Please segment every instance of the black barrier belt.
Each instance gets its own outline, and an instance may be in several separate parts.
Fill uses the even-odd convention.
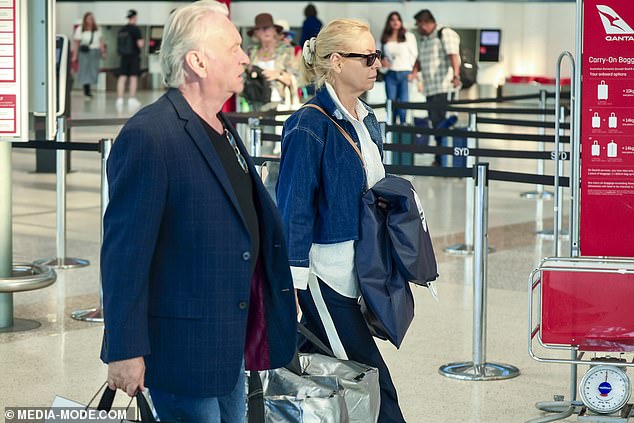
[[[530,121],[511,119],[505,119],[489,118],[477,116],[476,123],[491,124],[495,124],[512,126],[535,127],[544,128],[548,128],[555,129],[555,122]],[[560,123],[560,129],[570,129],[570,123]]]
[[[97,119],[72,119],[72,118],[68,120],[68,126],[72,128],[73,127],[84,127],[107,126],[119,126],[123,125],[127,122],[129,118],[119,118]]]
[[[262,141],[266,141],[281,142],[281,135],[266,133],[262,133],[261,136]]]
[[[446,147],[419,145],[390,144],[383,144],[384,151],[392,151],[404,153],[423,154],[427,154],[450,155],[458,157],[466,157],[470,156],[479,157],[493,157],[523,159],[531,159],[550,160],[554,159],[555,152],[546,152],[518,150],[504,150],[486,149],[462,147]],[[560,152],[560,160],[569,160],[569,154],[566,152]]]
[[[523,108],[494,108],[472,107],[460,107],[448,105],[444,106],[429,105],[428,103],[407,103],[393,102],[393,108],[409,109],[414,110],[434,110],[439,109],[449,111],[473,113],[485,113],[508,114],[521,114],[544,115],[555,115],[555,109]]]
[[[541,96],[538,92],[537,94],[532,94],[509,96],[505,96],[485,98],[472,99],[454,100],[448,103],[451,104],[464,104],[487,103],[494,103],[512,101],[516,100],[533,99],[537,99]]]
[[[253,160],[256,165],[262,165],[263,163],[270,162],[279,162],[281,158],[277,157],[252,157]]]
[[[523,134],[470,131],[450,129],[442,129],[426,128],[410,126],[388,125],[386,131],[397,133],[405,133],[427,135],[444,136],[468,138],[489,139],[494,139],[518,141],[556,142],[554,135]],[[570,136],[560,136],[560,142],[569,144]]]
[[[494,180],[512,182],[526,183],[540,185],[547,185],[554,186],[554,176],[526,174],[522,173],[511,172],[490,170],[488,176],[489,180]],[[569,187],[569,178],[561,176],[559,178],[559,185],[562,187]]]
[[[385,169],[387,173],[399,175],[427,176],[448,177],[455,177],[459,178],[466,177],[472,177],[474,174],[474,168],[458,167],[434,167],[398,165],[385,165]],[[529,174],[512,172],[490,170],[488,176],[489,180],[545,185],[554,186],[554,176]],[[256,165],[261,165],[266,162],[279,162],[281,159],[274,157],[254,157],[253,159]],[[559,177],[559,183],[561,187],[569,187],[569,177]]]
[[[75,142],[59,142],[51,141],[31,140],[24,142],[12,142],[12,148],[23,148],[47,150],[57,150],[80,151],[90,151],[101,152],[101,143]]]

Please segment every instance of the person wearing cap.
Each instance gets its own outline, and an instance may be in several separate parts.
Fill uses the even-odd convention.
[[[422,90],[428,104],[434,107],[429,112],[429,117],[435,129],[445,120],[447,105],[454,93],[460,86],[460,57],[459,53],[460,37],[455,31],[448,27],[439,28],[433,15],[429,10],[425,9],[420,11],[414,16],[419,34],[421,35],[418,46],[418,57],[412,71],[416,76],[420,69],[422,80]],[[434,166],[440,165],[440,156],[435,156]],[[436,143],[441,142],[437,136]],[[442,37],[439,33],[442,28]]]
[[[355,19],[339,19],[330,22],[313,38],[304,43],[300,64],[301,76],[305,82],[313,82],[317,88],[316,95],[284,122],[279,173],[276,191],[278,205],[285,225],[291,270],[304,324],[341,359],[349,359],[377,368],[379,372],[380,398],[379,423],[404,423],[404,418],[398,402],[397,392],[385,362],[364,319],[359,301],[360,293],[359,282],[355,268],[356,241],[360,235],[360,217],[363,193],[385,177],[383,162],[383,136],[374,110],[358,98],[365,92],[373,89],[381,62],[381,54],[367,24]]]
[[[121,110],[124,104],[124,96],[126,84],[129,81],[129,88],[128,107],[132,110],[137,109],[141,104],[136,97],[138,82],[138,77],[140,73],[140,58],[141,50],[144,45],[144,40],[137,24],[137,11],[133,9],[129,9],[126,15],[128,22],[125,26],[120,29],[117,36],[117,49],[121,59],[117,84],[117,98],[115,104],[117,110]]]
[[[125,124],[114,143],[107,165],[109,202],[104,218],[104,235],[101,253],[104,323],[101,359],[108,364],[108,384],[111,389],[121,389],[131,396],[147,387],[160,421],[204,423],[245,422],[245,370],[261,370],[285,366],[295,354],[297,312],[280,216],[235,128],[221,112],[223,103],[243,90],[243,74],[249,62],[238,31],[228,18],[228,10],[222,3],[206,0],[180,7],[167,19],[159,59],[167,93],[135,114]]]
[[[256,16],[254,25],[247,33],[249,37],[253,37],[257,42],[249,52],[250,64],[262,69],[262,74],[271,85],[271,96],[268,102],[262,102],[250,103],[254,110],[275,110],[280,103],[289,103],[293,94],[291,89],[297,70],[297,62],[295,58],[294,49],[280,40],[280,36],[283,31],[283,27],[274,23],[272,15],[268,13],[261,13]]]

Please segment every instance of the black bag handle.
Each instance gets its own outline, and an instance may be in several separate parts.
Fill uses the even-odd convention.
[[[143,393],[138,390],[135,395],[141,418],[141,422],[146,423],[157,423],[157,422]],[[113,390],[106,386],[96,410],[110,411],[116,394],[116,390]],[[129,408],[132,398],[128,404]]]

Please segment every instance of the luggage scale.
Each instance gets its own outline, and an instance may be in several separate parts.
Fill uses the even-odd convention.
[[[530,423],[549,422],[566,418],[576,413],[578,421],[606,423],[628,423],[634,415],[633,404],[629,403],[632,386],[626,367],[634,367],[634,260],[623,258],[593,257],[577,257],[573,258],[545,258],[529,277],[529,355],[538,362],[590,365],[578,386],[579,401],[565,401],[561,398],[553,402],[537,404],[540,409],[557,414],[531,420]],[[570,358],[561,358],[561,353],[551,352],[547,350],[571,351]],[[575,392],[577,380],[575,373],[571,381]],[[535,348],[535,338],[540,346],[538,353]],[[592,359],[583,357],[592,354]],[[541,355],[548,351],[549,355]]]

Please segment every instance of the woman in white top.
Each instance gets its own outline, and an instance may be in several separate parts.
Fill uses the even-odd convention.
[[[418,54],[416,40],[413,34],[408,32],[403,25],[401,17],[398,12],[391,12],[388,16],[381,38],[381,48],[383,52],[382,66],[387,70],[384,79],[387,99],[400,102],[405,102],[409,101],[408,83],[411,78],[410,75]],[[399,119],[401,124],[406,122],[406,109],[398,109],[394,112]]]
[[[78,77],[79,83],[83,85],[85,98],[89,100],[92,96],[91,91],[91,85],[96,84],[100,66],[100,59],[105,58],[105,49],[102,37],[101,31],[99,30],[92,12],[88,12],[84,15],[81,26],[76,27],[73,38],[74,42],[74,47],[72,50],[72,62],[78,61]]]
[[[304,106],[288,118],[284,125],[277,195],[278,204],[286,230],[290,266],[305,325],[323,341],[331,346],[337,357],[356,361],[378,368],[381,395],[378,421],[384,423],[403,423],[404,419],[398,403],[397,394],[388,369],[364,320],[359,303],[359,283],[355,266],[355,241],[359,239],[361,201],[364,192],[386,176],[382,161],[382,137],[380,127],[373,110],[358,98],[374,87],[382,53],[376,49],[376,43],[366,23],[350,19],[339,19],[331,22],[304,44],[300,64],[300,72],[305,82],[314,83],[317,88],[316,95]]]

